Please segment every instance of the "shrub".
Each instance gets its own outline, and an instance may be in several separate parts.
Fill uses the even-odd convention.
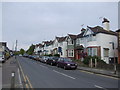
[[[88,56],[84,58],[83,62],[84,64],[89,65],[90,60],[92,59],[92,62],[95,63],[95,59],[96,59],[98,63],[102,63],[107,64],[102,60],[101,59],[101,58],[97,56]]]
[[[89,65],[89,62],[92,57],[90,56],[88,56],[84,58],[83,63],[87,65]]]
[[[53,55],[51,54],[47,55],[50,57]]]
[[[60,55],[58,54],[56,54],[53,56],[60,57]]]

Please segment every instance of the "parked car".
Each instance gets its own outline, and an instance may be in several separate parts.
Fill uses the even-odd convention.
[[[24,54],[23,57],[28,57],[29,55],[28,54]]]
[[[43,56],[40,61],[44,63],[46,63],[46,61],[50,58],[47,56]]]
[[[29,55],[28,58],[33,59],[33,56],[31,55]]]
[[[77,64],[72,61],[71,59],[67,58],[59,58],[57,62],[57,67],[61,67],[65,69],[76,69],[77,68]]]
[[[47,61],[45,62],[48,64],[52,65],[56,65],[59,58],[60,57],[49,57]]]
[[[35,55],[34,58],[36,61],[40,61],[40,56],[39,55]]]

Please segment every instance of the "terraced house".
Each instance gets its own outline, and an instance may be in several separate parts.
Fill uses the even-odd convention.
[[[44,54],[45,55],[52,54],[52,55],[59,54],[61,58],[62,57],[67,57],[72,59],[76,59],[83,60],[84,57],[87,56],[97,56],[99,57],[107,63],[114,63],[114,58],[118,57],[118,53],[120,55],[118,52],[117,54],[117,33],[109,29],[109,25],[110,21],[108,21],[105,17],[102,22],[103,26],[104,27],[98,26],[93,27],[87,26],[87,28],[86,29],[82,28],[80,33],[78,35],[68,34],[67,36],[63,37],[54,37],[56,38],[52,41],[46,41],[41,43],[43,44],[38,46],[40,47],[38,51]]]
[[[73,59],[75,59],[75,46],[76,42],[75,41],[77,36],[72,34],[68,34],[67,39],[66,37],[67,43],[67,57]]]
[[[117,53],[113,53],[117,51],[116,50],[115,48],[117,48],[117,36],[116,32],[114,32],[110,30],[109,29],[109,22],[108,20],[104,18],[103,22],[101,23],[103,23],[103,27],[98,26],[92,27],[87,26],[87,28],[82,30],[81,34],[79,34],[76,40],[76,45],[80,47],[76,48],[78,49],[80,53],[82,51],[87,52],[87,55],[94,56],[102,57],[100,58],[106,62],[106,63],[110,63],[114,62],[114,57],[117,57]],[[79,54],[75,53],[77,54],[77,59],[80,59]],[[113,50],[113,45],[110,43],[114,43],[114,48]]]
[[[55,39],[53,43],[54,48],[53,49],[53,55],[58,54],[61,56],[59,57],[67,57],[67,52],[66,54],[67,46],[66,36],[64,37],[55,37]]]

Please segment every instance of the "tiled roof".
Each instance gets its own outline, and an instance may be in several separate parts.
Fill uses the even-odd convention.
[[[67,35],[69,35],[71,39],[76,39],[77,37],[77,35],[69,34]]]
[[[86,26],[89,28],[96,34],[99,33],[101,33],[113,35],[117,35],[116,32],[110,30],[108,31],[99,26],[93,27]]]
[[[59,41],[57,42],[61,42],[65,41],[66,37],[67,36],[63,37],[57,37],[55,38]]]
[[[120,32],[120,29],[116,31],[116,32]]]
[[[44,46],[41,44],[41,43],[39,44],[34,45],[37,47],[39,46],[40,47]]]
[[[54,43],[53,42],[52,40],[49,41],[44,41],[44,45],[45,44],[48,46]]]
[[[83,37],[83,35],[86,29],[82,28],[81,31],[81,33],[77,35],[77,38],[79,38]]]

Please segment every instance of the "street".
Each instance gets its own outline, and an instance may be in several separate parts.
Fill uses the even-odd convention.
[[[103,89],[110,88],[118,88],[118,79],[110,77],[106,77],[98,75],[92,74],[93,73],[84,72],[80,70],[65,70],[61,68],[55,67],[57,66],[52,66],[45,64],[42,63],[34,60],[22,57],[17,57],[18,63],[19,63],[22,70],[24,74],[23,78],[26,77],[26,79],[28,82],[30,84],[25,87],[34,88],[99,88]]]

